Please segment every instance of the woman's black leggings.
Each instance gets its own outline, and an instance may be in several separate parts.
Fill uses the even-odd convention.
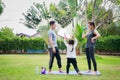
[[[94,47],[89,47],[91,48],[86,48],[86,54],[88,65],[88,69],[91,70],[91,61],[92,59],[94,70],[95,71],[97,71],[97,65],[94,55]]]

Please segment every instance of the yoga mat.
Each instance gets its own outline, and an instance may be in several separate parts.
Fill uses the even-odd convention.
[[[53,75],[59,74],[60,75],[65,75],[66,74],[64,70],[64,73],[60,73],[59,71],[52,71]],[[84,75],[93,75],[93,72],[88,73],[87,71],[79,71]],[[72,75],[77,75],[76,71],[70,71],[69,74]],[[98,70],[97,72],[97,76],[101,75],[101,74]],[[48,74],[48,71],[45,73]]]

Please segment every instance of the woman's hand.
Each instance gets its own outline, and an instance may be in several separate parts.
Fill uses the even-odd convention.
[[[91,39],[92,43],[93,43],[96,41],[94,40],[100,37],[100,35],[96,29],[94,32],[94,33],[96,36]]]
[[[93,38],[91,38],[92,43],[96,42],[95,41],[95,39]]]

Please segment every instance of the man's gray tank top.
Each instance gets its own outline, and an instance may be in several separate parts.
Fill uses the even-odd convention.
[[[87,37],[87,41],[85,47],[86,48],[95,47],[96,39],[94,43],[92,43],[91,39],[95,36],[94,31],[95,30],[92,30],[88,33]]]

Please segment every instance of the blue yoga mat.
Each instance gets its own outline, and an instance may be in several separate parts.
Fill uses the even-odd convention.
[[[93,72],[89,72],[89,73],[86,71],[79,71],[84,75],[93,75]],[[64,73],[60,73],[59,71],[52,71],[53,75],[55,74],[64,75],[66,74],[64,70]],[[76,71],[70,71],[69,74],[72,75],[77,75]],[[101,75],[101,74],[98,70],[97,73],[98,76]],[[48,71],[45,73],[48,74]]]

